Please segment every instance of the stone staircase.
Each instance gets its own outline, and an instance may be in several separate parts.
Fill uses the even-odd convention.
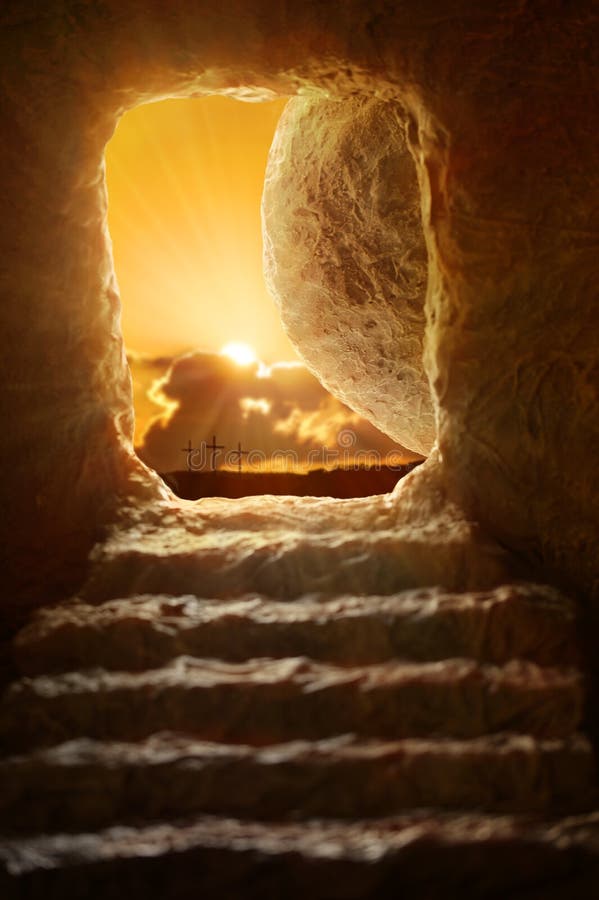
[[[125,588],[120,598],[106,588],[106,562],[78,598],[38,612],[12,640],[16,676],[0,700],[0,897],[5,898],[283,898],[586,897],[599,872],[599,821],[594,754],[584,731],[584,688],[578,655],[574,604],[551,588],[517,583],[475,593],[419,588],[378,593],[307,591],[299,579],[283,600],[261,592],[237,593],[224,572],[221,594],[136,592],[142,574],[146,588],[165,581],[169,552],[144,541],[137,551],[121,547],[111,558]]]

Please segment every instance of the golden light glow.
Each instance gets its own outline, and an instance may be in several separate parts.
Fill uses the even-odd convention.
[[[260,205],[268,153],[285,100],[255,105],[217,96],[190,100],[170,100],[140,107],[125,115],[106,151],[109,226],[122,303],[122,326],[133,378],[136,418],[135,444],[142,459],[160,472],[175,471],[183,466],[190,440],[196,446],[215,437],[228,451],[242,443],[245,452],[254,451],[251,467],[303,470],[320,464],[313,455],[328,447],[327,467],[345,459],[338,435],[356,431],[356,448],[373,445],[386,452],[391,443],[332,398],[302,364],[284,332],[273,299],[268,295],[263,277]],[[233,364],[217,358],[219,351]]]
[[[257,362],[257,357],[255,351],[247,344],[243,342],[231,341],[224,345],[221,350],[221,354],[227,356],[240,366],[246,366]]]
[[[197,348],[214,352],[233,338],[232,331],[243,334],[265,362],[298,358],[283,330],[275,305],[267,292],[263,279],[260,204],[268,152],[285,100],[263,103],[244,103],[226,97],[213,96],[195,99],[163,101],[139,107],[125,114],[106,150],[109,227],[122,302],[122,327],[127,349],[149,356],[177,355]]]

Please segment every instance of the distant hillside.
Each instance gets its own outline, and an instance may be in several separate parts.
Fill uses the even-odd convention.
[[[196,472],[184,470],[160,474],[162,478],[179,497],[192,500],[214,496],[236,498],[266,494],[345,498],[360,497],[389,492],[394,488],[398,480],[420,463],[416,462],[393,468],[383,467],[379,470],[365,468],[353,469],[313,470],[305,474],[288,473],[238,472],[225,470]]]

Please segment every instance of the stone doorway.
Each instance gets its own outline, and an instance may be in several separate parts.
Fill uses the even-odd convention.
[[[597,879],[595,762],[588,734],[597,718],[580,658],[582,628],[596,659],[597,525],[597,331],[593,180],[597,135],[592,6],[501,4],[482,13],[445,4],[209,3],[60,4],[39,15],[9,5],[0,15],[5,31],[2,59],[4,208],[2,306],[6,350],[2,358],[6,428],[3,434],[2,545],[6,563],[5,652],[14,670],[0,705],[0,733],[9,752],[0,762],[5,819],[1,877],[6,896],[80,896],[82,882],[99,896],[146,894],[159,878],[166,896],[188,896],[201,885],[224,896],[327,896],[332,883],[341,897],[394,897],[398,882],[417,893],[539,896],[589,891]],[[299,96],[294,114],[307,128],[289,128],[280,150],[308,151],[302,138],[338,97],[402,105],[418,186],[428,264],[423,335],[425,375],[436,440],[428,461],[385,498],[329,502],[312,498],[179,503],[133,455],[130,393],[106,223],[102,154],[120,113],[147,99],[216,93]],[[301,338],[324,378],[361,382],[362,345],[346,372],[327,366],[328,350],[307,333]],[[271,259],[290,258],[285,240],[299,208],[307,209],[305,237],[312,240],[313,204],[292,205]],[[374,417],[394,410],[395,394],[386,390]],[[360,304],[325,265],[342,298]],[[318,249],[302,265],[323,261]],[[388,183],[384,165],[374,182]],[[335,221],[329,202],[322,219]]]

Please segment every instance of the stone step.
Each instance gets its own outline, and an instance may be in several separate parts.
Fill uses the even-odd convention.
[[[599,876],[599,813],[562,819],[537,819],[527,816],[456,815],[433,811],[421,811],[390,819],[350,822],[259,823],[206,816],[192,821],[164,822],[138,827],[117,826],[95,833],[30,836],[0,841],[0,894],[4,900],[82,900],[116,900],[158,897],[162,900],[195,900],[199,896],[227,900],[275,900],[397,900],[398,896],[423,898],[460,897],[470,900],[515,897],[526,900],[580,900],[594,896]]]
[[[586,738],[578,734],[564,740],[536,740],[528,736],[503,734],[466,741],[409,739],[397,742],[361,741],[349,736],[314,742],[300,741],[261,748],[201,742],[182,735],[161,732],[139,743],[96,742],[85,738],[0,762],[0,818],[6,831],[34,833],[98,829],[119,822],[162,819],[205,813],[258,819],[343,818],[380,817],[419,807],[482,809],[497,812],[571,812],[591,809],[596,798],[593,752]]]
[[[54,744],[80,736],[102,739],[136,740],[162,730],[183,731],[211,741],[244,742],[260,745],[297,739],[317,739],[348,733],[392,739],[436,735],[469,738],[500,731],[527,733],[540,737],[563,737],[575,732],[581,719],[583,688],[580,673],[571,668],[542,668],[531,662],[514,661],[500,667],[459,659],[425,663],[389,662],[370,666],[340,667],[301,658],[254,660],[241,664],[181,657],[162,668],[136,674],[95,670],[21,679],[10,686],[0,700],[0,744],[11,750]]]
[[[349,500],[326,498],[260,496],[237,499],[208,498],[174,507],[168,504],[123,510],[123,519],[93,552],[88,579],[81,591],[82,598],[93,603],[143,594],[194,595],[227,599],[252,592],[284,600],[315,592],[329,593],[382,594],[439,584],[450,590],[486,589],[505,581],[508,555],[453,510],[417,512],[423,523],[415,527],[415,510],[390,495]],[[410,489],[410,476],[402,481],[403,497]]]
[[[307,656],[342,664],[361,665],[385,661],[395,657],[420,661],[459,657],[501,663],[513,658],[527,658],[544,665],[551,662],[572,663],[576,661],[575,611],[572,603],[552,588],[529,585],[506,585],[492,591],[451,594],[432,588],[381,596],[339,596],[310,595],[285,603],[254,595],[228,601],[192,597],[144,596],[107,602],[99,606],[78,602],[43,610],[17,636],[13,646],[17,665],[22,674],[33,675],[73,670],[94,665],[107,669],[136,671],[158,666],[182,654],[238,662],[257,657]]]

